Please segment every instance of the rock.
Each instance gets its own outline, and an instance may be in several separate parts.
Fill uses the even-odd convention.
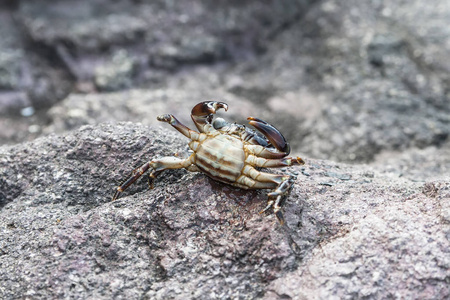
[[[292,0],[281,3],[272,0],[265,3],[243,3],[220,1],[213,5],[195,0],[182,2],[153,1],[152,3],[136,2],[131,5],[128,1],[108,1],[96,0],[73,5],[73,1],[58,1],[47,6],[35,1],[22,1],[18,9],[21,22],[26,32],[33,40],[51,47],[66,65],[79,84],[85,81],[92,82],[97,68],[114,68],[114,64],[110,66],[102,66],[101,61],[119,49],[130,50],[130,59],[142,62],[140,73],[145,73],[149,66],[159,69],[177,70],[186,65],[210,63],[250,57],[261,51],[263,41],[269,33],[282,26],[286,18],[308,7],[314,1],[306,0]],[[136,74],[135,81],[146,77],[141,74]]]
[[[22,48],[22,42],[19,36],[20,32],[14,25],[12,16],[2,9],[0,7],[0,31],[2,38],[0,42],[0,88],[2,91],[7,90],[16,90],[21,88],[21,70],[23,66],[23,62],[25,58],[25,54]],[[0,112],[1,113],[3,109],[1,109]]]
[[[70,0],[46,1],[10,1],[0,4],[0,209],[0,298],[42,298],[257,299],[400,298],[449,299],[450,257],[450,174],[449,27],[450,5],[441,1],[423,2],[335,1],[217,1],[213,4],[203,1],[113,1],[95,0],[81,3]],[[266,204],[265,191],[243,191],[184,170],[167,171],[159,176],[154,189],[149,190],[145,178],[135,183],[114,202],[110,201],[115,188],[135,167],[152,158],[171,155],[186,148],[186,139],[168,125],[156,121],[157,114],[172,113],[191,128],[190,111],[198,101],[217,100],[229,103],[229,111],[218,114],[229,121],[244,124],[247,116],[259,117],[276,125],[291,143],[292,154],[306,158],[306,166],[273,172],[293,172],[299,177],[284,207],[286,226],[279,225],[273,215],[258,214]],[[367,164],[345,165],[342,161]]]
[[[90,96],[96,91],[121,91],[127,89],[165,90],[189,98],[192,92],[198,95],[189,105],[213,96],[225,101],[230,97],[243,100],[251,114],[275,124],[289,138],[293,149],[313,157],[351,162],[373,162],[378,155],[416,148],[441,147],[447,143],[450,132],[450,104],[447,85],[449,81],[447,58],[450,50],[446,42],[450,36],[447,24],[450,9],[447,4],[426,5],[421,1],[413,1],[408,5],[367,1],[352,1],[337,5],[334,0],[321,1],[269,1],[258,3],[221,1],[213,5],[201,1],[136,3],[132,5],[127,1],[92,1],[76,5],[67,0],[45,5],[36,1],[23,1],[11,8],[17,16],[17,25],[9,18],[2,18],[6,38],[0,46],[0,57],[4,57],[5,82],[15,83],[16,88],[5,98],[21,95],[16,110],[29,106],[47,108],[62,99],[72,87]],[[122,112],[122,120],[138,120],[122,109],[126,104],[118,104],[113,110]],[[29,134],[26,130],[15,136],[6,135],[4,140],[14,142]],[[22,69],[31,74],[23,80],[16,72]],[[174,107],[179,102],[166,99],[167,106]],[[106,121],[116,121],[116,112]],[[68,73],[72,75],[70,85],[67,81]],[[147,106],[144,100],[135,106]],[[27,86],[26,92],[16,86]],[[11,49],[20,49],[12,56]],[[5,100],[7,107],[13,102]],[[33,45],[24,50],[26,44]],[[80,97],[75,93],[69,97]]]
[[[344,3],[328,0],[311,7],[302,18],[293,19],[267,43],[267,51],[256,60],[238,66],[228,81],[234,81],[237,76],[241,77],[237,84],[231,85],[230,92],[237,92],[251,99],[249,94],[258,95],[265,90],[266,97],[259,97],[258,106],[269,106],[268,120],[276,124],[282,124],[282,131],[291,137],[292,147],[313,157],[352,162],[368,162],[384,151],[401,151],[413,147],[439,146],[446,142],[450,133],[450,105],[448,87],[450,66],[448,61],[450,33],[449,27],[444,25],[450,16],[450,6],[437,1],[438,5],[428,5],[419,0],[410,2],[406,6],[402,3],[363,1],[348,1]]]
[[[136,166],[153,157],[167,156],[184,149],[187,140],[170,127],[162,129],[129,123],[120,123],[113,125],[84,126],[69,134],[48,136],[15,146],[0,147],[0,265],[0,298],[150,298],[154,299],[221,298],[283,298],[414,297],[440,299],[449,297],[450,258],[448,254],[450,230],[447,208],[450,195],[450,178],[446,173],[430,182],[417,182],[378,171],[369,166],[353,166],[308,158],[306,166],[290,169],[300,175],[284,208],[287,226],[280,226],[273,215],[257,214],[265,206],[266,196],[263,191],[244,191],[214,181],[201,174],[178,170],[168,171],[160,175],[153,190],[149,190],[145,180],[141,180],[125,191],[117,201],[110,202],[116,184]]]
[[[129,57],[126,51],[122,50],[117,52],[113,54],[112,61],[111,63],[100,66],[95,70],[95,83],[97,88],[102,91],[112,91],[126,89],[132,87],[132,80],[133,74],[135,67],[135,63],[132,58]]]
[[[162,125],[155,119],[159,115],[169,113],[174,114],[182,123],[193,127],[190,115],[192,109],[198,102],[211,100],[226,101],[231,108],[225,113],[222,109],[217,113],[231,122],[247,123],[246,117],[257,114],[254,110],[254,105],[244,99],[235,96],[223,90],[206,90],[193,88],[185,89],[172,88],[152,90],[132,89],[125,91],[111,93],[91,94],[72,94],[49,110],[48,114],[52,121],[44,130],[46,133],[59,132],[59,133],[78,128],[83,125],[105,122],[131,121],[141,123],[145,125]]]
[[[47,50],[42,47],[38,47],[31,52],[28,47],[33,42],[25,40],[24,35],[13,13],[18,8],[11,4],[4,7],[0,7],[0,33],[2,37],[0,44],[0,115],[12,115],[17,116],[20,110],[31,105],[37,109],[48,108],[67,95],[70,84],[66,73],[62,70],[58,64],[44,57],[43,53]]]

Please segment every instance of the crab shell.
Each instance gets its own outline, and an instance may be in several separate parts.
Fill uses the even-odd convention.
[[[181,123],[172,115],[168,114],[156,117],[159,121],[166,122],[190,139],[189,146],[193,152],[189,157],[182,159],[175,157],[166,157],[149,161],[132,172],[131,176],[121,185],[117,189],[114,195],[113,200],[150,168],[149,181],[152,188],[154,179],[164,170],[169,169],[185,168],[190,171],[200,171],[217,181],[244,189],[273,189],[268,195],[268,204],[262,212],[272,208],[280,223],[284,222],[283,216],[280,210],[282,202],[289,192],[296,178],[292,175],[273,174],[260,171],[260,168],[284,167],[294,165],[305,164],[300,157],[287,157],[290,150],[289,144],[280,132],[275,127],[260,119],[249,117],[250,123],[258,132],[243,125],[231,124],[220,118],[213,121],[213,116],[218,109],[222,108],[226,111],[228,107],[227,103],[212,101],[198,103],[192,110],[191,117],[199,132],[190,129]]]

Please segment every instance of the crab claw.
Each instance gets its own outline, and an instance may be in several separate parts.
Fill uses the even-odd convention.
[[[195,116],[205,116],[211,114],[215,114],[215,113],[218,109],[223,108],[224,108],[226,112],[228,110],[228,106],[226,103],[214,101],[207,101],[199,103],[192,109],[191,115]]]
[[[290,152],[290,148],[289,144],[279,130],[272,125],[260,119],[252,117],[248,117],[247,120],[250,120],[249,124],[253,126],[265,136],[275,148],[282,152],[284,152],[287,156]]]
[[[198,104],[192,109],[191,113],[191,117],[196,126],[201,133],[205,131],[204,126],[211,123],[213,118],[213,114],[215,114],[218,109],[222,108],[226,111],[228,110],[228,106],[226,103],[214,101],[206,101]]]

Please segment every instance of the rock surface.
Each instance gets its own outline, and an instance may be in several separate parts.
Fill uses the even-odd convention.
[[[266,194],[260,191],[243,191],[212,181],[204,175],[180,170],[168,171],[159,177],[154,189],[150,191],[143,179],[124,192],[122,197],[110,203],[115,186],[132,168],[150,158],[171,155],[186,146],[177,132],[127,123],[114,125],[85,126],[75,132],[61,136],[52,135],[19,145],[0,147],[1,209],[0,216],[0,288],[1,298],[97,298],[202,299],[255,298],[280,299],[347,298],[352,297],[444,299],[450,295],[448,282],[450,275],[450,179],[447,175],[426,183],[404,179],[394,173],[377,171],[367,166],[352,166],[307,158],[307,166],[290,169],[299,173],[297,182],[285,206],[286,227],[280,226],[273,215],[264,216],[257,213],[265,206]]]
[[[92,298],[97,299],[334,299],[363,298],[450,299],[450,64],[450,3],[443,1],[340,1],[331,0],[243,1],[163,1],[96,0],[88,1],[63,0],[49,1],[24,0],[0,2],[0,226],[0,299]],[[186,139],[169,126],[156,122],[156,115],[171,112],[190,127],[190,109],[197,103],[211,98],[229,103],[230,109],[219,116],[245,125],[247,116],[256,116],[275,124],[292,144],[292,154],[306,158],[307,165],[285,171],[298,173],[298,179],[284,208],[287,226],[280,226],[273,215],[258,215],[266,201],[265,191],[242,191],[210,180],[204,175],[180,170],[168,171],[159,177],[154,189],[149,191],[144,178],[131,187],[115,203],[110,201],[115,187],[133,168],[151,158],[171,155],[186,148]]]
[[[429,4],[416,0],[408,2],[366,1],[313,1],[301,0],[256,2],[252,1],[216,1],[216,7],[204,1],[192,0],[181,3],[169,1],[138,2],[98,0],[86,2],[60,0],[45,6],[39,1],[22,1],[11,9],[15,18],[4,12],[5,38],[0,43],[0,71],[0,92],[0,116],[30,106],[37,110],[53,105],[54,110],[30,117],[1,118],[0,143],[11,143],[32,139],[55,129],[53,122],[68,117],[67,124],[57,124],[62,130],[73,126],[69,110],[78,111],[76,126],[107,121],[135,121],[154,120],[157,111],[178,113],[177,108],[188,108],[205,99],[217,98],[246,105],[236,122],[244,122],[247,112],[276,124],[289,139],[294,149],[313,157],[349,162],[372,162],[380,153],[428,147],[443,147],[450,135],[449,54],[450,31],[446,23],[450,16],[450,4],[437,0]],[[145,91],[142,98],[128,99],[123,89]],[[167,95],[157,107],[151,106],[149,99],[160,99]],[[86,102],[95,103],[86,110]],[[84,117],[79,112],[92,114]],[[108,91],[114,94],[95,93]],[[104,116],[96,121],[97,114]],[[106,115],[104,110],[114,111]],[[186,110],[179,114],[188,115]]]

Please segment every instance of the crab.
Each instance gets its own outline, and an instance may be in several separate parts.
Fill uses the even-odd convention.
[[[284,167],[305,164],[301,157],[287,157],[290,152],[289,144],[281,133],[272,125],[260,119],[252,117],[248,118],[249,122],[257,131],[246,126],[234,123],[229,123],[221,118],[214,119],[214,114],[220,109],[228,110],[228,105],[222,102],[212,101],[205,101],[194,106],[191,113],[191,117],[199,132],[191,129],[184,125],[171,114],[158,115],[157,120],[168,123],[185,136],[190,139],[189,146],[191,154],[185,157],[165,157],[148,161],[133,171],[130,177],[117,187],[112,200],[116,200],[123,191],[149,170],[149,187],[153,188],[155,179],[163,170],[184,168],[193,172],[202,172],[214,180],[243,189],[272,189],[268,194],[268,205],[259,213],[263,213],[272,208],[275,215],[281,224],[285,223],[281,208],[282,204],[289,193],[296,179],[293,174],[274,174],[261,171],[262,168],[271,168]]]

